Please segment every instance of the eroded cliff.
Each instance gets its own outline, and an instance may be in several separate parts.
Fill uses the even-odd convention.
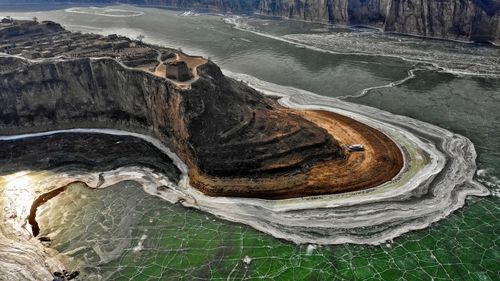
[[[200,69],[200,79],[194,83],[191,90],[180,90],[161,79],[140,71],[125,69],[112,59],[93,60],[87,58],[37,63],[33,63],[0,76],[0,91],[2,132],[16,132],[81,127],[111,127],[151,134],[164,141],[186,161],[198,167],[202,173],[214,176],[227,177],[261,175],[289,172],[304,168],[317,160],[341,157],[341,150],[335,140],[319,127],[297,115],[287,112],[272,100],[238,82],[226,78],[214,64],[210,63]]]
[[[500,7],[500,2],[496,0],[446,0],[442,1],[428,0],[330,0],[323,1],[261,0],[259,6],[259,13],[298,19],[353,25],[361,24],[374,26],[382,28],[386,31],[452,39],[466,40],[483,42],[487,41],[498,42],[500,38],[500,17],[499,13]]]

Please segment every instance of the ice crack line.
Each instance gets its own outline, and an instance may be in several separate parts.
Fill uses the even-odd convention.
[[[408,81],[413,79],[417,77],[416,76],[415,72],[420,71],[426,70],[430,70],[430,68],[426,68],[418,67],[408,71],[408,75],[404,78],[400,80],[392,82],[388,84],[383,85],[379,86],[375,86],[363,89],[359,94],[350,95],[346,95],[337,97],[339,99],[346,100],[344,99],[354,98],[358,98],[363,97],[369,94],[372,90],[385,88],[389,88],[396,87],[403,84]]]

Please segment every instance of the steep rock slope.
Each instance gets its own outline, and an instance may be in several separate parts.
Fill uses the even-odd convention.
[[[81,59],[45,61],[40,63],[18,64],[20,68],[0,74],[0,134],[80,127],[96,127],[115,128],[153,135],[169,146],[201,177],[232,178],[250,178],[256,175],[262,177],[307,172],[309,166],[321,160],[342,158],[342,150],[334,139],[323,129],[280,106],[271,98],[266,97],[245,85],[225,77],[217,66],[210,62],[197,69],[200,77],[189,90],[181,90],[165,80],[142,71],[125,68],[112,59]],[[241,195],[253,196],[251,184],[241,191]],[[7,63],[7,59],[0,59],[2,64]],[[262,196],[273,196],[271,192]]]
[[[297,0],[261,0],[259,6],[259,13],[306,20],[320,21],[353,25],[362,24],[380,27],[386,31],[452,39],[456,39],[476,41],[489,41],[498,42],[500,38],[500,2],[496,0],[445,0],[441,1],[429,0],[329,0],[323,1],[307,0],[303,1]]]
[[[500,35],[500,30],[499,26],[500,22],[499,8],[500,4],[491,0],[482,1],[478,0],[473,1],[469,0],[454,0],[440,1],[424,0],[420,1],[410,0],[394,0],[388,7],[388,12],[384,27],[385,31],[391,31],[414,34],[425,36],[438,37],[454,39],[462,39],[474,41],[499,41]]]

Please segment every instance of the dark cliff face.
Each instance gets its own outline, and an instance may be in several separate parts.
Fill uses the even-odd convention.
[[[500,41],[500,2],[496,0],[443,0],[439,1],[433,0],[336,0],[316,1],[278,0],[261,0],[259,7],[260,14],[274,15],[300,19],[352,25],[362,24],[380,27],[386,31],[452,39],[476,41],[489,41],[496,42]]]
[[[263,14],[272,15],[305,20],[347,24],[369,24],[380,25],[384,18],[388,0],[328,0],[324,1],[314,0],[310,1],[292,0],[261,0],[259,4],[259,12]]]
[[[114,128],[150,134],[164,142],[186,162],[194,164],[204,173],[214,176],[250,176],[256,174],[271,174],[292,171],[319,159],[333,159],[341,156],[341,150],[334,139],[325,131],[299,116],[289,113],[270,99],[241,83],[224,77],[217,66],[210,62],[199,68],[200,77],[190,90],[179,90],[163,79],[138,70],[126,69],[111,59],[75,59],[71,60],[37,63],[16,63],[17,69],[0,73],[0,133],[7,133],[81,127],[94,127]],[[12,58],[0,58],[0,64],[13,64]]]
[[[498,3],[491,1],[450,0],[442,1],[424,0],[420,1],[410,0],[393,0],[389,7],[384,27],[385,31],[391,31],[435,37],[476,41],[487,41],[498,42],[500,38],[500,32],[499,27],[500,21],[499,8]]]
[[[42,125],[55,125],[59,123],[68,123],[86,120],[100,122],[120,122],[145,125],[149,123],[150,117],[145,104],[146,100],[142,93],[154,92],[165,93],[169,90],[164,84],[156,82],[154,78],[143,75],[138,75],[132,71],[127,71],[118,66],[116,62],[109,60],[92,61],[88,59],[30,64],[13,72],[5,73],[0,76],[0,100],[2,101],[0,117],[3,126],[12,127],[34,127]]]

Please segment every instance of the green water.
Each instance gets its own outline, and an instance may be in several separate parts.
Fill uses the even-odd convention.
[[[278,240],[245,226],[226,222],[201,212],[169,204],[144,192],[138,186],[131,183],[123,183],[116,186],[97,191],[78,186],[74,186],[42,208],[40,225],[44,234],[59,232],[53,242],[53,247],[63,252],[72,251],[70,255],[76,259],[70,264],[84,273],[83,280],[99,280],[98,276],[111,280],[242,280],[248,279],[281,280],[432,280],[498,280],[500,252],[499,198],[470,199],[466,208],[428,229],[404,235],[392,243],[380,246],[362,246],[356,245],[324,246],[308,251],[307,246],[299,246]],[[102,262],[96,251],[122,249],[113,260]],[[136,248],[146,234],[141,250]],[[245,256],[252,257],[249,264],[244,263]]]
[[[283,280],[500,280],[500,80],[496,78],[460,76],[428,70],[416,72],[416,78],[396,87],[375,89],[363,97],[347,99],[432,123],[468,137],[473,141],[478,152],[479,179],[496,195],[486,198],[471,198],[463,209],[427,229],[406,234],[385,245],[377,246],[342,245],[313,248],[303,245],[299,246],[272,238],[249,227],[227,222],[201,212],[172,205],[149,195],[131,183],[123,183],[108,189],[93,191],[79,187],[71,188],[62,196],[51,200],[41,218],[41,229],[55,236],[53,247],[75,258],[70,262],[88,278],[116,280],[237,280],[248,279]],[[59,21],[71,29],[103,33],[119,33],[133,37],[144,33],[147,42],[182,48],[185,52],[209,56],[224,69],[251,75],[270,82],[296,87],[329,96],[357,95],[364,88],[384,85],[406,77],[407,71],[420,64],[394,58],[375,56],[335,55],[297,47],[293,44],[235,29],[223,22],[221,16],[202,15],[194,17],[184,17],[173,11],[125,6],[119,8],[145,12],[142,16],[121,18],[69,13],[62,7],[50,8],[44,7],[16,8],[0,6],[0,15],[32,17],[35,10],[38,18]],[[324,26],[304,23],[259,20],[250,23],[273,36],[311,32],[344,32],[343,28],[321,31]],[[461,46],[456,59],[466,61],[476,53],[497,59],[498,49]],[[449,43],[420,44],[412,38],[411,46],[430,52],[437,50],[451,52]],[[98,253],[103,250],[121,249],[103,263]],[[252,259],[248,265],[243,261],[246,255]],[[66,218],[66,223],[60,223],[60,217]],[[134,249],[143,239],[142,246]]]

